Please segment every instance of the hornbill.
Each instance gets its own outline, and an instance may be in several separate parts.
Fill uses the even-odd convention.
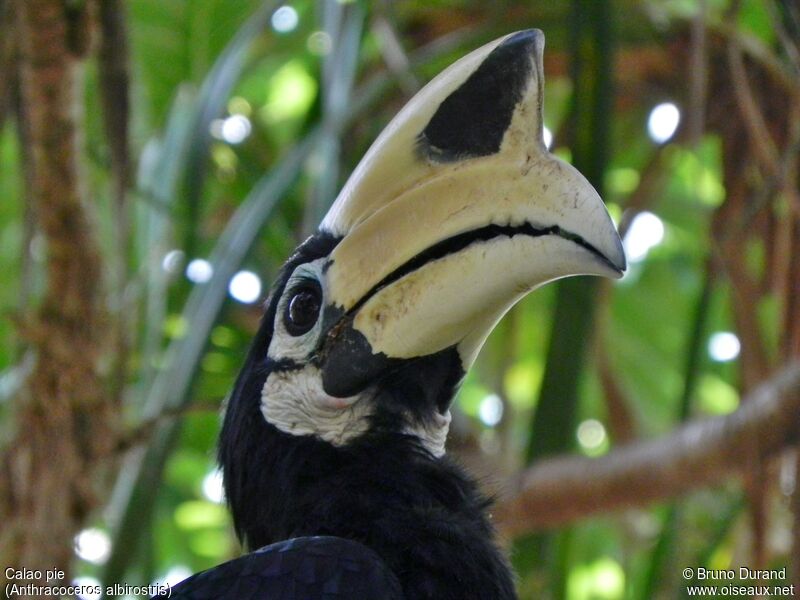
[[[173,589],[172,598],[315,598],[502,599],[515,597],[513,575],[495,541],[487,501],[470,478],[444,454],[451,400],[492,327],[511,306],[534,288],[561,277],[582,274],[618,277],[626,267],[621,241],[599,195],[574,168],[548,153],[542,137],[543,34],[529,29],[493,41],[456,62],[422,89],[387,126],[352,174],[317,231],[297,248],[280,272],[270,294],[262,322],[228,403],[218,446],[225,491],[239,538],[254,552],[187,579]]]

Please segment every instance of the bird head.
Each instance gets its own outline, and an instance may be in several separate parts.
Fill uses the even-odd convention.
[[[309,436],[338,448],[379,429],[414,437],[431,455],[442,455],[453,395],[489,333],[504,313],[531,290],[556,279],[579,274],[619,277],[626,267],[621,241],[600,197],[579,171],[549,153],[542,138],[543,33],[528,29],[489,43],[456,62],[422,89],[388,125],[355,169],[314,236],[303,243],[285,265],[271,292],[262,324],[228,405],[220,453],[227,480],[236,477],[232,448],[246,429],[267,424],[288,436]]]

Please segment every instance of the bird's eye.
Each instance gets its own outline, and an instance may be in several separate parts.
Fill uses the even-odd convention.
[[[321,308],[321,291],[317,285],[305,284],[291,291],[285,310],[284,321],[287,332],[294,337],[307,333],[316,324]]]

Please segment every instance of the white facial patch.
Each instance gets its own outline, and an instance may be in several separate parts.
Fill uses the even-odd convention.
[[[306,365],[303,369],[273,372],[267,377],[262,391],[261,412],[266,420],[283,432],[294,435],[313,435],[336,446],[343,446],[368,430],[369,423],[368,417],[375,411],[368,394],[347,398],[337,398],[326,394],[322,388],[320,370],[312,365]],[[445,455],[445,443],[451,419],[449,410],[445,415],[435,414],[433,420],[406,426],[403,432],[418,438],[422,446],[434,456],[439,457]]]
[[[294,435],[312,435],[340,447],[366,431],[369,423],[367,418],[373,410],[367,400],[358,396],[350,398],[336,398],[327,394],[322,388],[321,374],[318,368],[309,364],[300,369],[270,373],[265,382],[262,392],[261,411],[267,421],[282,431]]]
[[[303,366],[274,371],[268,375],[262,389],[261,412],[267,421],[283,432],[294,435],[311,435],[337,446],[344,445],[366,432],[370,426],[369,418],[375,411],[373,394],[369,392],[347,398],[337,398],[326,393],[322,386],[322,375],[318,367],[309,362],[316,350],[322,333],[320,321],[302,335],[290,335],[284,323],[284,315],[294,289],[305,281],[312,280],[318,283],[323,292],[323,304],[326,285],[323,269],[326,259],[320,259],[298,266],[289,279],[277,307],[272,340],[268,349],[268,357],[278,364],[287,360]],[[422,423],[411,422],[403,429],[403,433],[416,436],[427,450],[435,456],[442,456],[450,421],[450,412],[443,416],[436,413],[433,418]]]

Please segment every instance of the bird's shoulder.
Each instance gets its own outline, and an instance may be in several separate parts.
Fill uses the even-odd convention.
[[[375,552],[359,542],[339,537],[328,536],[297,537],[270,545],[192,576],[173,587],[170,597],[188,600],[214,599],[325,600],[349,599],[353,598],[399,600],[403,597],[398,579]]]

